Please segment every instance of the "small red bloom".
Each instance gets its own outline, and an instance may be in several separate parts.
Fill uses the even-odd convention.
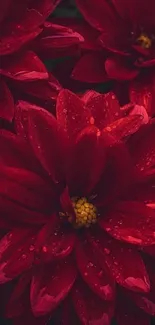
[[[155,8],[155,4],[154,0],[145,1],[147,0],[138,1],[140,0],[110,0],[112,1],[104,0],[76,0],[77,5],[85,18],[92,26],[100,32],[99,41],[102,47],[110,52],[105,62],[105,68],[107,73],[110,78],[118,80],[130,80],[136,77],[142,69],[151,68],[155,65],[155,22],[154,18]]]
[[[61,318],[65,325],[72,324],[72,314],[67,311],[72,302],[74,317],[78,317],[77,324],[110,324],[114,314],[119,321],[118,325],[124,325],[124,318],[127,324],[131,321],[134,325],[141,324],[144,318],[148,325],[150,316],[155,314],[155,289],[153,279],[155,271],[150,262],[150,257],[143,258],[145,252],[150,253],[155,244],[155,209],[154,178],[155,148],[152,139],[155,135],[155,124],[143,124],[143,118],[140,114],[123,117],[116,97],[111,93],[104,95],[90,91],[81,98],[66,90],[62,90],[58,95],[56,111],[57,119],[47,111],[24,102],[19,102],[16,111],[15,121],[16,135],[1,130],[0,141],[1,152],[0,161],[0,193],[1,229],[11,229],[0,241],[0,283],[4,283],[16,279],[15,286],[8,302],[6,312],[7,316],[15,319],[15,324],[23,324],[23,319],[35,324],[34,317],[39,317],[40,324],[45,324],[46,316],[52,315],[53,319]],[[116,305],[117,301],[123,301],[124,308]],[[61,309],[55,312],[60,304]],[[133,316],[130,310],[134,310]]]

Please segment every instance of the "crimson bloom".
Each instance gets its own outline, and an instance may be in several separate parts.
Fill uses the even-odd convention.
[[[154,17],[155,9],[155,4],[154,0],[145,1],[147,0],[138,1],[140,0],[110,0],[112,1],[104,0],[76,0],[76,4],[87,21],[96,29],[100,32],[99,41],[102,47],[108,50],[109,54],[105,62],[105,68],[107,73],[110,78],[118,80],[130,80],[136,77],[142,69],[146,70],[148,67],[152,68],[155,64],[155,21]]]
[[[151,262],[151,255],[155,255],[155,203],[154,182],[155,148],[152,140],[155,134],[155,124],[143,124],[143,116],[139,114],[123,117],[116,97],[111,92],[105,95],[90,91],[81,98],[67,90],[63,90],[58,94],[56,111],[57,119],[46,110],[24,102],[18,102],[15,119],[16,135],[1,130],[0,143],[1,148],[0,165],[0,209],[1,213],[0,226],[3,231],[9,230],[0,241],[0,283],[4,284],[14,279],[13,290],[7,304],[6,315],[14,320],[14,324],[44,324],[52,314],[54,324],[59,324],[59,315],[64,325],[73,324],[73,320],[79,324],[110,324],[113,316],[117,318],[119,325],[130,324],[142,324],[149,325],[150,315],[155,315],[155,270]],[[70,311],[72,302],[73,315]],[[61,304],[60,310],[56,308]]]
[[[14,100],[21,98],[28,98],[32,100],[37,99],[39,103],[51,101],[56,98],[57,94],[61,87],[57,80],[49,73],[41,60],[43,57],[44,52],[55,52],[55,56],[63,55],[63,51],[69,50],[73,47],[77,46],[82,39],[80,35],[70,29],[63,26],[57,25],[47,21],[48,16],[54,11],[55,7],[59,4],[60,0],[21,0],[6,0],[5,3],[1,0],[0,7],[0,61],[1,59],[0,70],[1,77],[0,86],[2,90],[0,96],[0,117],[12,122],[14,114]]]

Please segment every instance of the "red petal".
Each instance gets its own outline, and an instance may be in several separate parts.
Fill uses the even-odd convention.
[[[1,255],[0,264],[0,282],[3,283],[9,281],[20,274],[21,273],[31,267],[33,262],[34,256],[34,238],[35,234],[34,231],[25,230],[22,228],[14,230],[10,233],[9,233],[5,236],[4,236],[0,242],[0,251]]]
[[[86,92],[86,93],[83,97],[84,102],[85,100],[86,105],[91,112],[93,117],[94,117],[94,124],[100,129],[104,128],[106,126],[116,120],[121,116],[120,106],[118,101],[115,96],[111,91],[107,94],[101,94],[91,90],[91,91]]]
[[[154,143],[152,140],[155,136],[155,130],[154,125],[146,125],[137,132],[134,136],[129,142],[129,147],[135,163],[138,169],[143,172],[145,173],[150,170],[150,168],[154,166],[155,162],[155,148]]]
[[[37,49],[37,53],[41,51],[45,57],[46,56],[46,52],[45,55],[44,55],[44,51],[50,51],[52,52],[60,50],[63,51],[67,48],[69,48],[69,49],[73,46],[78,45],[79,43],[84,41],[83,37],[78,33],[74,30],[74,31],[70,28],[63,26],[55,24],[52,23],[54,22],[47,21],[49,22],[45,22],[43,31],[37,39],[36,42]]]
[[[138,308],[129,300],[123,295],[121,298],[120,296],[117,303],[118,305],[116,309],[116,318],[118,325],[150,325],[150,317],[141,310]]]
[[[144,122],[144,116],[141,114],[130,114],[130,116],[118,119],[112,123],[107,126],[107,128],[105,128],[105,132],[107,130],[119,140],[121,140],[126,137],[130,136],[134,133],[141,127]]]
[[[149,283],[149,278],[142,259],[139,253],[134,249],[129,246],[120,244],[120,243],[98,229],[87,236],[89,240],[100,261],[104,261],[116,282],[120,285],[125,287],[133,291],[144,292],[148,292],[150,288]]]
[[[39,99],[41,99],[44,101],[51,101],[56,99],[58,92],[62,88],[59,83],[54,77],[54,76],[50,74],[48,80],[40,80],[29,82],[24,81],[24,83],[18,82],[16,84],[17,89],[21,89],[24,93],[29,94]],[[22,102],[24,101],[20,101],[20,103]]]
[[[52,264],[47,267],[43,267],[37,271],[33,278],[31,286],[31,291],[30,296],[32,309],[35,316],[39,316],[47,314],[57,307],[58,304],[64,299],[71,289],[75,280],[76,276],[76,270],[74,265],[72,261],[68,259],[69,260],[63,260],[56,264]]]
[[[37,255],[37,260],[45,262],[49,262],[55,259],[60,259],[70,255],[74,247],[75,241],[75,237],[74,232],[73,232],[58,224],[57,220],[58,216],[54,216],[56,217],[53,217],[52,221],[48,223],[44,226],[38,234],[37,238],[36,239],[35,248]]]
[[[146,295],[138,295],[134,294],[130,295],[131,299],[136,303],[138,307],[142,308],[145,312],[153,316],[155,316],[155,274],[154,259],[148,259],[147,257],[146,262],[146,266],[150,280],[150,292]]]
[[[121,57],[110,57],[112,58],[108,58],[105,63],[105,69],[109,78],[118,80],[119,81],[129,80],[133,79],[138,75],[139,71],[140,70],[133,68],[135,67],[130,67],[130,65],[128,63],[127,59],[125,59]]]
[[[114,206],[114,210],[112,211],[100,221],[100,225],[109,233],[118,240],[122,240],[137,245],[150,245],[155,244],[155,211],[147,206],[143,203],[135,201],[121,201],[116,205]]]
[[[98,295],[103,299],[108,300],[113,300],[115,295],[114,283],[110,275],[107,271],[106,267],[103,262],[97,259],[95,251],[92,250],[88,242],[83,240],[80,237],[80,239],[76,246],[76,259],[78,268],[84,280],[94,292]]]
[[[130,101],[135,104],[145,107],[146,110],[149,115],[149,116],[153,116],[155,112],[155,80],[154,75],[150,76],[149,74],[149,78],[144,78],[142,83],[142,80],[134,81],[131,83],[129,91],[130,91]]]
[[[0,82],[0,86],[1,90],[0,95],[0,117],[9,121],[10,122],[12,121],[14,114],[14,101],[11,93],[5,82],[1,79]]]
[[[111,31],[111,26],[117,26],[121,23],[119,18],[113,10],[113,8],[108,4],[106,0],[91,0],[91,2],[88,0],[82,1],[84,0],[76,0],[76,3],[79,9],[84,17],[91,25],[97,29],[102,31],[105,29],[110,28]]]
[[[104,62],[105,60],[104,55],[96,52],[88,53],[83,55],[76,64],[72,72],[71,77],[76,80],[79,80],[80,82],[91,83],[96,83],[105,82],[109,80],[104,68]]]
[[[96,325],[110,325],[113,314],[113,304],[111,303],[103,302],[100,298],[90,291],[90,289],[86,287],[84,283],[81,281],[77,281],[73,289],[72,296],[75,309],[82,323],[82,324],[87,325],[87,324]]]
[[[2,66],[0,70],[2,74],[8,77],[16,80],[25,81],[31,81],[41,79],[46,79],[48,78],[48,74],[46,69],[44,65],[34,52],[30,51],[26,51],[25,54],[17,56],[18,57],[13,58],[9,61],[7,60],[5,64],[2,64]]]
[[[102,173],[105,162],[105,156],[104,143],[102,137],[100,137],[100,130],[93,126],[90,126],[81,131],[78,136],[75,144],[72,150],[71,154],[70,161],[68,161],[67,171],[68,177],[68,185],[70,190],[72,194],[77,195],[79,192],[81,196],[90,193],[99,180]]]
[[[56,108],[57,116],[58,123],[61,128],[67,132],[68,136],[69,137],[73,138],[77,133],[90,124],[90,119],[91,115],[89,111],[85,106],[82,100],[76,95],[70,91],[65,89],[61,91],[60,92],[57,99],[57,104]]]
[[[18,136],[13,133],[3,130],[1,130],[0,135],[0,149],[2,153],[3,151],[3,155],[0,155],[0,164],[12,167],[14,167],[17,169],[27,170],[32,171],[41,175],[43,174],[43,169],[42,171],[41,167],[33,153],[31,148],[25,140],[22,134],[22,137]]]
[[[127,0],[124,2],[123,2],[120,0],[113,0],[113,2],[122,18],[135,26],[139,26],[143,25],[145,29],[153,28],[155,24],[153,11],[154,13],[155,9],[155,4],[154,0],[150,0],[149,2],[149,6],[148,6],[146,1],[143,1],[141,4],[141,10],[139,10],[139,0]]]
[[[121,19],[120,21],[120,26],[112,25],[111,28],[106,28],[102,33],[99,38],[99,41],[103,47],[113,52],[114,53],[119,54],[125,56],[130,56],[130,52],[129,33],[129,26],[128,26],[124,23],[123,27],[121,24]]]
[[[63,172],[64,166],[63,167],[64,158],[63,158],[66,153],[66,147],[65,138],[63,134],[58,130],[58,125],[56,120],[54,116],[46,111],[42,109],[35,107],[33,108],[31,105],[30,110],[27,110],[28,129],[27,131],[29,139],[35,154],[39,160],[42,165],[48,173],[54,182],[57,183],[64,178]],[[27,124],[26,126],[27,121],[25,120],[23,127],[27,130]]]
[[[109,131],[105,133],[103,130],[102,136],[106,149],[106,161],[104,170],[103,175],[100,180],[93,192],[98,194],[95,200],[96,207],[102,207],[106,206],[111,207],[113,202],[117,202],[118,198],[129,188],[137,176],[135,172],[133,167],[133,163],[130,155],[126,147],[123,142],[119,142],[111,135]]]
[[[98,43],[98,38],[100,34],[98,31],[93,28],[85,21],[78,18],[72,17],[68,17],[64,18],[60,17],[61,18],[57,17],[58,18],[53,18],[52,21],[53,22],[57,24],[65,26],[72,29],[73,30],[80,34],[83,38],[83,42],[81,42],[80,47],[81,48],[85,50],[98,50],[100,49],[100,45]]]
[[[38,175],[26,170],[4,166],[2,164],[0,171],[0,196],[5,197],[9,200],[11,200],[28,209],[48,214],[50,213],[52,205],[51,204],[51,197],[54,199],[52,191],[43,179],[38,176]],[[6,209],[7,212],[7,206]]]

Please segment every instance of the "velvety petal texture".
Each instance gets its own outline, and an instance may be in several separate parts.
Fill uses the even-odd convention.
[[[0,281],[8,297],[5,303],[6,317],[11,318],[15,324],[23,325],[22,320],[31,324],[46,325],[50,319],[53,325],[72,325],[111,325],[114,318],[120,325],[149,325],[150,317],[155,315],[155,272],[154,268],[155,244],[155,169],[154,140],[155,124],[149,113],[147,103],[148,120],[146,124],[144,111],[138,110],[137,105],[145,107],[145,100],[139,103],[139,89],[127,107],[121,107],[117,98],[113,92],[104,94],[91,90],[82,95],[77,95],[66,89],[61,89],[54,109],[55,115],[40,106],[21,100],[16,103],[11,131],[0,130],[0,213]],[[32,85],[38,80],[31,80]],[[21,80],[22,84],[30,82]]]

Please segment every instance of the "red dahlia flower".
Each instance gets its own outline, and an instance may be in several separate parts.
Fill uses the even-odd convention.
[[[63,90],[58,94],[56,111],[57,119],[47,111],[33,106],[26,107],[25,103],[19,103],[16,109],[15,125],[17,135],[1,131],[0,144],[1,148],[0,165],[0,208],[1,214],[0,225],[2,230],[11,229],[0,241],[0,281],[3,285],[15,278],[14,288],[7,305],[6,312],[8,317],[14,318],[14,323],[23,325],[23,321],[34,324],[37,316],[36,324],[45,324],[45,318],[51,316],[56,320],[55,310],[62,302],[62,308],[58,313],[64,325],[72,325],[74,317],[79,319],[78,324],[103,324],[110,325],[113,314],[117,319],[119,325],[141,324],[149,325],[150,315],[155,315],[155,270],[149,255],[155,255],[155,203],[154,182],[155,148],[154,144],[155,128],[154,124],[142,125],[144,119],[140,114],[123,117],[117,100],[112,93],[102,95],[92,91],[85,94],[81,99],[67,90]],[[74,309],[73,316],[69,311],[71,307],[70,298]]]
[[[37,98],[45,102],[53,100],[56,96],[61,87],[57,80],[50,74],[49,74],[41,60],[45,51],[51,52],[51,51],[55,52],[55,56],[61,55],[71,48],[76,46],[82,39],[79,34],[74,32],[68,28],[54,24],[45,20],[51,14],[60,0],[12,0],[6,0],[5,3],[1,0],[0,7],[0,73],[3,77],[0,81],[1,92],[0,97],[0,117],[4,118],[10,121],[12,120],[14,113],[14,100],[21,98],[24,98],[24,94]]]
[[[155,0],[122,0],[110,0],[112,1],[104,0],[76,0],[77,5],[85,18],[93,27],[101,32],[99,39],[100,44],[110,52],[105,63],[105,68],[109,77],[113,79],[122,80],[129,80],[136,77],[142,69],[146,70],[148,67],[152,68],[155,64],[155,21],[154,17],[155,13]]]

